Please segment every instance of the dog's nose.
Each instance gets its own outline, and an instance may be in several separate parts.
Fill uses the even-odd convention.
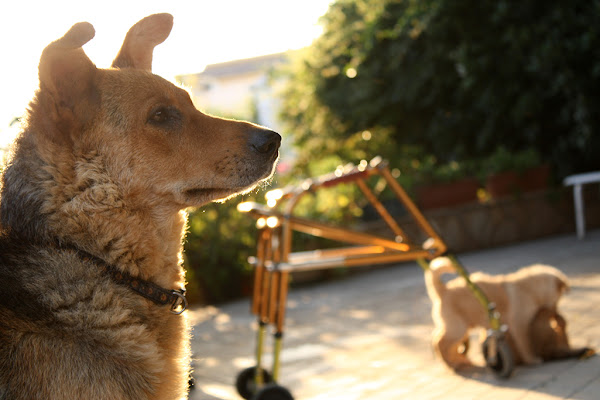
[[[261,129],[259,130],[254,130],[251,135],[250,141],[250,145],[254,151],[258,153],[263,155],[270,156],[276,153],[280,146],[281,140],[281,136],[277,133],[273,131]]]

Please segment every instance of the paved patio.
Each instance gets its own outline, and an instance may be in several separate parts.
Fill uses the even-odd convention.
[[[518,367],[510,379],[501,381],[481,367],[459,374],[450,371],[434,355],[430,346],[430,337],[433,327],[430,315],[430,302],[426,293],[421,269],[413,262],[360,273],[332,283],[326,283],[290,290],[280,383],[291,391],[297,400],[436,399],[503,399],[544,400],[557,399],[600,400],[600,357],[549,363],[534,367]],[[505,273],[535,262],[551,264],[561,269],[570,277],[572,288],[558,306],[566,318],[571,342],[575,346],[590,346],[600,350],[600,230],[589,232],[584,241],[577,240],[575,234],[553,237],[506,247],[458,255],[468,271],[481,270],[492,273]],[[232,385],[240,369],[254,365],[255,319],[249,312],[249,300],[243,300],[216,307],[195,308],[190,313],[195,325],[193,342],[196,388],[189,397],[193,400],[221,400],[240,399]],[[270,366],[269,356],[265,365]]]

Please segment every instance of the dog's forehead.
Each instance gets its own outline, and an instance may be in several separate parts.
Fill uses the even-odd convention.
[[[165,79],[159,76],[147,71],[135,69],[109,69],[103,71],[103,77],[100,84],[100,91],[108,93],[113,97],[126,97],[132,101],[141,100],[150,100],[153,98],[160,98],[169,99],[173,101],[185,101],[189,98],[188,92]]]

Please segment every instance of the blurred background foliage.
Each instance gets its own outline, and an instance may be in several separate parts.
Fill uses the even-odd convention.
[[[191,302],[207,304],[219,303],[244,295],[249,295],[252,283],[252,266],[248,264],[247,258],[254,253],[256,236],[255,220],[237,211],[236,207],[241,198],[221,204],[213,203],[190,213],[188,221],[189,226],[185,246],[185,257],[188,297]]]
[[[333,171],[339,165],[380,155],[389,161],[399,180],[410,193],[414,185],[430,180],[446,181],[463,176],[477,176],[481,181],[488,174],[511,168],[518,169],[538,163],[549,163],[557,180],[571,173],[600,169],[600,0],[535,0],[523,2],[504,0],[336,0],[322,18],[323,34],[309,47],[296,53],[290,65],[277,73],[289,82],[282,94],[282,119],[285,126],[284,137],[294,142],[297,156],[292,170],[286,176],[277,176],[274,188]],[[252,196],[206,207],[191,214],[186,249],[190,288],[202,302],[217,302],[248,293],[252,271],[245,259],[255,251],[255,231],[253,219],[236,211],[235,206],[242,200],[263,199],[262,191]],[[333,196],[329,191],[318,192],[312,200],[307,198],[297,208],[300,215],[349,223],[370,213],[352,188],[339,188]],[[298,236],[303,249],[315,246],[308,237]]]
[[[600,137],[597,133],[600,121],[598,110],[600,98],[600,2],[583,0],[563,1],[402,0],[337,0],[323,18],[324,34],[298,57],[289,71],[290,83],[284,95],[283,117],[299,148],[298,170],[307,171],[316,154],[337,154],[345,160],[361,159],[370,154],[380,154],[394,162],[404,157],[405,146],[416,146],[442,162],[481,158],[492,155],[500,145],[509,151],[536,149],[545,161],[551,162],[560,177],[572,172],[600,169]],[[368,141],[363,138],[363,131],[368,131]]]

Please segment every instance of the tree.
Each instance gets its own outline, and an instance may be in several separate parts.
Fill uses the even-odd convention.
[[[557,0],[528,2],[463,0],[337,0],[323,17],[324,33],[301,55],[290,71],[290,84],[284,94],[283,118],[300,148],[299,164],[304,166],[318,154],[338,154],[341,158],[354,159],[380,154],[399,161],[407,149],[422,149],[443,161],[481,158],[491,154],[501,145],[511,151],[532,147],[539,151],[545,160],[552,161],[561,176],[573,172],[600,168],[600,115],[597,111],[600,104],[600,2],[585,0],[566,2]]]

